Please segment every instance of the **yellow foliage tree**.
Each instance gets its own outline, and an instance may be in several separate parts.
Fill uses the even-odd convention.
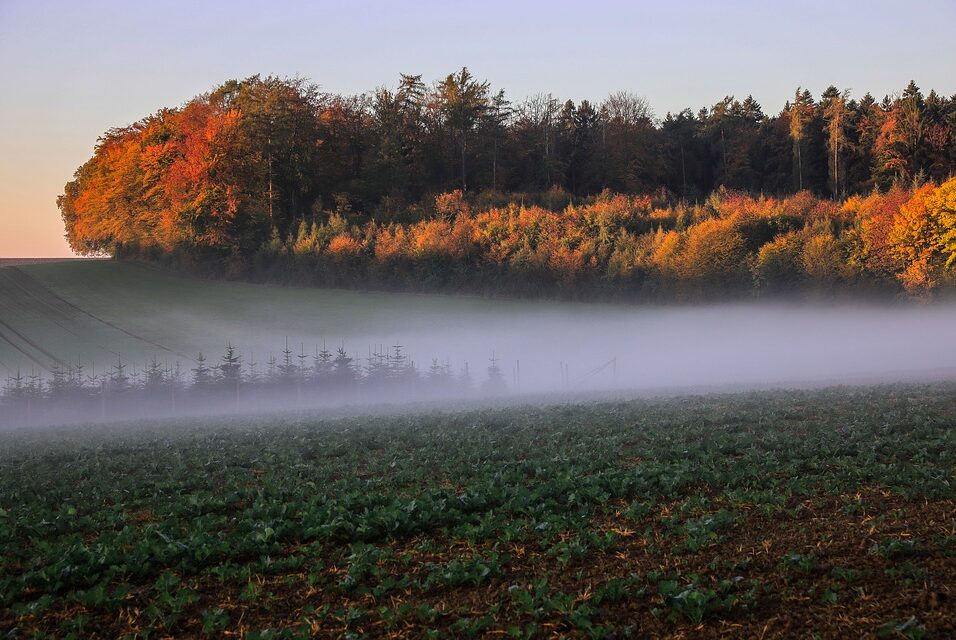
[[[356,257],[362,251],[362,246],[360,242],[348,234],[340,234],[333,237],[326,248],[326,252],[335,260],[345,260]]]
[[[802,265],[803,247],[799,233],[791,232],[778,236],[761,247],[754,262],[753,273],[756,286],[763,292],[778,292],[791,289],[798,284],[802,271]]]
[[[738,282],[746,265],[746,255],[744,238],[731,219],[710,219],[693,226],[687,231],[687,237],[680,263],[680,273],[685,279],[696,282],[734,286]]]
[[[837,240],[828,230],[812,234],[804,243],[801,258],[803,270],[811,281],[819,285],[830,287],[844,280],[848,275],[841,249]]]
[[[659,273],[668,278],[674,278],[678,277],[680,251],[683,239],[680,233],[673,230],[666,232],[659,229],[654,238],[650,260],[651,264]]]
[[[940,229],[940,245],[945,261],[944,266],[951,275],[956,271],[956,178],[952,178],[940,186],[935,192],[930,203],[937,215]]]
[[[915,190],[911,198],[901,206],[889,238],[892,253],[900,262],[902,269],[898,277],[907,290],[915,293],[933,290],[946,280],[952,280],[956,274],[956,179],[951,179],[938,187],[931,184],[924,185]]]

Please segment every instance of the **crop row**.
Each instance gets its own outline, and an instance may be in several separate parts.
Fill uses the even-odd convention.
[[[516,408],[328,421],[295,415],[130,424],[4,433],[0,470],[0,623],[20,634],[129,636],[218,634],[224,632],[345,636],[499,633],[518,635],[675,634],[686,628],[726,636],[735,625],[762,625],[783,636],[794,623],[850,633],[874,633],[873,616],[905,636],[951,628],[956,622],[943,604],[956,573],[956,416],[951,385],[694,397],[566,406]],[[883,600],[882,614],[869,612],[874,591]]]

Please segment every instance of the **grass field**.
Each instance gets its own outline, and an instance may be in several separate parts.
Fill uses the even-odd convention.
[[[142,369],[152,357],[172,367],[179,361],[187,374],[200,350],[215,364],[230,341],[248,362],[255,359],[262,370],[270,355],[279,356],[287,338],[293,351],[311,354],[324,343],[333,350],[342,345],[359,365],[365,365],[371,352],[400,344],[422,370],[436,357],[459,371],[467,361],[476,380],[482,379],[492,353],[499,360],[512,391],[548,392],[560,389],[663,388],[691,389],[930,380],[956,377],[956,305],[808,303],[755,301],[711,306],[670,306],[608,305],[287,287],[200,279],[137,263],[110,261],[75,261],[0,268],[0,376],[79,361],[100,375],[121,357],[131,370]]]
[[[317,637],[819,637],[942,638],[956,635],[956,386],[944,384],[743,394],[329,420],[294,415],[197,421],[153,422],[15,432],[0,436],[0,625],[10,637]]]
[[[294,341],[341,343],[363,352],[371,343],[469,324],[482,324],[482,318],[532,310],[554,314],[572,306],[545,303],[483,300],[474,298],[279,287],[193,278],[134,263],[89,260],[27,265],[0,268],[0,375],[34,367],[48,370],[57,362],[99,363],[101,369],[115,362],[120,354],[126,362],[143,363],[152,357],[189,364],[200,350],[217,357],[229,341],[245,349],[280,349],[287,337]]]

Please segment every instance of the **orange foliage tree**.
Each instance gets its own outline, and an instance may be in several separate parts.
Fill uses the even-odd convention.
[[[931,291],[944,283],[953,281],[956,264],[956,179],[951,179],[938,187],[929,183],[914,190],[912,198],[901,206],[889,238],[892,253],[903,267],[898,277],[906,289],[913,292]]]

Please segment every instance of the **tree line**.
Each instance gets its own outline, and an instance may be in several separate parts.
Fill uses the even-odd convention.
[[[667,204],[652,197],[606,193],[573,203],[567,192],[555,191],[540,195],[541,204],[495,201],[494,195],[469,200],[459,190],[436,196],[434,216],[414,223],[351,222],[346,215],[334,212],[321,220],[303,220],[285,237],[276,233],[247,260],[219,262],[200,261],[191,251],[151,255],[172,265],[214,274],[271,282],[329,286],[453,292],[470,291],[488,295],[538,296],[660,301],[755,296],[829,295],[928,296],[956,289],[956,178],[939,185],[930,183],[853,196],[841,202],[814,196],[805,191],[779,198],[719,190],[699,204]],[[141,251],[123,251],[120,256],[142,257]]]
[[[833,201],[832,209],[845,211],[851,199],[940,185],[956,171],[956,98],[924,93],[912,82],[899,95],[878,100],[829,87],[819,98],[800,88],[775,116],[765,113],[756,100],[728,97],[709,107],[655,117],[647,101],[627,92],[613,93],[600,103],[563,101],[551,95],[537,95],[516,103],[464,69],[428,85],[417,75],[401,75],[397,86],[346,97],[323,92],[305,80],[258,76],[226,83],[176,108],[165,108],[129,126],[110,130],[99,140],[92,158],[79,168],[58,201],[72,248],[80,252],[161,257],[178,254],[247,275],[279,244],[295,243],[312,229],[354,227],[367,234],[385,227],[454,222],[440,203],[458,191],[472,212],[528,210],[536,205],[562,217],[568,207],[589,207],[621,196],[653,203],[653,210],[681,211],[682,224],[652,224],[657,232],[682,231],[708,217],[728,219],[727,211],[715,211],[711,200],[726,201],[726,193],[747,194],[757,202],[783,202],[789,197]],[[373,242],[350,232],[371,265]],[[562,239],[565,250],[574,251],[582,242],[574,235]],[[761,247],[747,236],[748,253],[754,260]],[[842,235],[841,219],[830,222],[834,238]],[[599,255],[594,278],[608,275]],[[632,220],[624,230],[632,233],[647,222]],[[845,251],[842,259],[851,269],[859,267]],[[497,261],[497,255],[485,254],[484,268]],[[938,274],[928,274],[924,282],[942,282]],[[340,232],[336,245],[352,245]],[[808,216],[802,227],[820,223]]]
[[[364,363],[341,348],[334,350],[317,347],[309,354],[302,345],[295,351],[287,343],[279,356],[272,355],[263,363],[257,363],[252,355],[246,358],[230,343],[219,360],[211,362],[203,353],[198,354],[191,368],[185,368],[178,362],[173,365],[153,358],[141,369],[131,368],[120,359],[106,371],[96,374],[81,363],[53,367],[49,372],[11,373],[0,390],[0,426],[20,426],[37,423],[166,416],[193,413],[275,410],[367,403],[460,399],[471,397],[499,395],[508,391],[507,379],[497,359],[492,355],[483,380],[474,379],[467,362],[457,371],[449,362],[432,359],[429,366],[421,370],[400,345],[370,349]]]

